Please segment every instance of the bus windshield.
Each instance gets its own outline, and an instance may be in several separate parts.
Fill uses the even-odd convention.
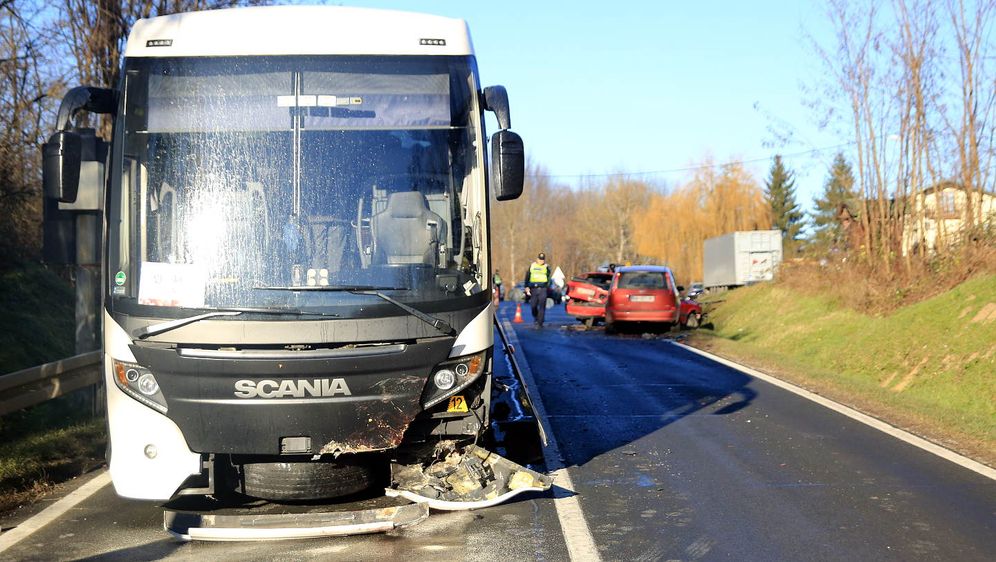
[[[320,288],[371,286],[392,288],[392,298],[433,307],[482,292],[487,221],[483,176],[479,168],[481,135],[473,57],[407,57],[284,56],[213,58],[138,58],[126,60],[123,108],[119,113],[118,167],[109,198],[109,285],[112,298],[119,304],[186,308],[338,306],[369,302],[368,296]]]

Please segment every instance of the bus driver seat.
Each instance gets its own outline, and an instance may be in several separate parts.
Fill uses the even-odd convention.
[[[446,239],[446,225],[440,216],[429,209],[424,195],[417,191],[404,191],[390,194],[385,210],[373,216],[373,235],[376,251],[376,261],[390,265],[416,264],[435,265],[441,252],[441,246]]]

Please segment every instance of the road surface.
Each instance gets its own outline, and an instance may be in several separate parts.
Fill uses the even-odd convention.
[[[391,534],[269,543],[181,543],[163,534],[158,506],[118,499],[109,486],[0,554],[1,560],[132,560],[155,559],[276,560],[340,559],[357,560],[561,560],[596,557],[583,546],[591,544],[603,560],[996,560],[996,482],[791,393],[676,346],[666,336],[606,336],[601,330],[579,331],[558,306],[547,313],[548,326],[538,330],[529,323],[515,324],[520,356],[528,366],[571,486],[478,512],[433,514],[423,524]],[[513,311],[507,302],[499,315],[509,321]]]

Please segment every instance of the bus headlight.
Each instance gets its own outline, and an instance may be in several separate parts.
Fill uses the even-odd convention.
[[[433,382],[437,388],[444,391],[453,388],[456,382],[456,376],[454,372],[448,369],[443,369],[436,372],[433,377]]]
[[[153,373],[139,365],[116,360],[112,360],[112,368],[115,382],[120,389],[136,400],[162,413],[167,412],[167,405],[158,383]]]
[[[141,375],[137,384],[139,391],[146,396],[154,396],[159,391],[159,387],[157,381],[152,373],[146,373]]]
[[[435,367],[423,394],[423,407],[428,408],[439,403],[468,386],[478,378],[484,371],[486,360],[486,350],[478,353],[454,359],[441,363]]]

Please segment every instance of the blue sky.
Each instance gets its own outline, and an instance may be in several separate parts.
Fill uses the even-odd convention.
[[[508,0],[493,2],[441,1],[432,2],[370,1],[354,0],[343,4],[427,12],[468,20],[484,85],[501,84],[509,88],[513,128],[523,136],[529,157],[546,168],[556,182],[572,185],[604,181],[604,173],[668,171],[637,176],[673,186],[687,179],[690,172],[669,171],[694,166],[709,154],[717,162],[762,160],[747,166],[762,180],[775,153],[791,154],[846,143],[848,139],[817,130],[812,112],[805,108],[802,84],[813,84],[822,70],[806,34],[825,39],[829,33],[822,3],[815,0],[788,3],[769,0],[708,2],[668,1],[610,2],[555,2]],[[834,149],[811,155],[787,157],[787,164],[797,172],[797,199],[806,208],[821,190]],[[771,126],[792,131],[796,140],[784,144],[768,131]]]

